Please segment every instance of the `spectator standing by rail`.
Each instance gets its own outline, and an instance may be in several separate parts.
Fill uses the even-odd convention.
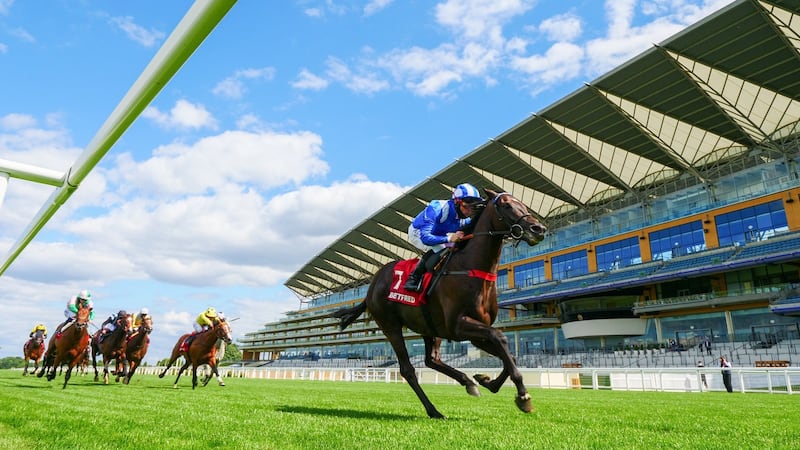
[[[731,375],[731,365],[724,355],[720,357],[720,366],[722,369],[721,371],[723,379],[723,382],[728,393],[732,393],[733,391]]]

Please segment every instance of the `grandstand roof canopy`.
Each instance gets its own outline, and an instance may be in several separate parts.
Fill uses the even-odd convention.
[[[739,0],[648,50],[518,124],[417,185],[339,238],[289,278],[284,285],[302,297],[312,297],[365,282],[384,264],[392,260],[414,257],[418,252],[405,240],[409,221],[432,199],[448,198],[454,186],[463,182],[512,193],[544,219],[573,210],[586,210],[607,198],[622,195],[637,196],[643,187],[668,178],[686,175],[707,182],[700,168],[736,152],[724,150],[770,146],[771,137],[784,127],[796,126],[800,112],[800,0]]]

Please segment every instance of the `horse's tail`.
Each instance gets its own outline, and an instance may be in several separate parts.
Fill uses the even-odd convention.
[[[343,308],[331,313],[331,317],[338,318],[340,321],[340,330],[343,330],[351,324],[360,316],[366,311],[367,307],[366,300],[352,307],[347,308]]]

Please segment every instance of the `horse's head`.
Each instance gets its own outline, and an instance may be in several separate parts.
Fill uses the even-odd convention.
[[[228,322],[224,320],[219,320],[221,321],[217,321],[214,327],[214,331],[217,337],[223,340],[226,344],[230,344],[232,341],[232,337],[231,330],[230,326]]]
[[[142,318],[139,329],[144,332],[148,334],[153,330],[153,328],[152,319],[150,315],[147,315]]]
[[[118,317],[117,321],[119,326],[124,329],[126,333],[130,333],[132,330],[132,317],[129,313],[121,317]]]
[[[32,338],[32,339],[37,346],[42,344],[44,341],[44,331],[42,330],[37,330]]]
[[[75,318],[75,326],[79,329],[85,328],[88,324],[91,310],[88,308],[82,307],[78,309]]]
[[[489,203],[493,204],[496,214],[495,220],[499,228],[504,228],[508,231],[508,236],[518,241],[524,241],[530,245],[534,245],[538,243],[543,239],[546,232],[546,228],[529,210],[525,204],[510,194],[504,192],[498,193],[489,189],[485,189]]]

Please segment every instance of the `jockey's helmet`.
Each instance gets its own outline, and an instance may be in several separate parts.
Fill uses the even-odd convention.
[[[91,300],[91,293],[87,290],[83,289],[85,290],[81,290],[77,296],[78,301],[79,300],[83,300],[87,301]]]
[[[123,310],[119,310],[117,314],[117,317],[120,318],[124,318],[128,316],[128,315],[127,311]]]
[[[149,311],[148,308],[144,307],[140,309],[140,316],[145,316],[149,315]]]
[[[214,318],[217,317],[217,313],[215,308],[213,307],[209,307],[205,312],[204,314],[208,317],[210,318]]]
[[[467,204],[473,204],[483,202],[484,200],[481,196],[479,190],[472,185],[468,183],[462,183],[455,187],[452,196],[454,200],[463,202]]]

